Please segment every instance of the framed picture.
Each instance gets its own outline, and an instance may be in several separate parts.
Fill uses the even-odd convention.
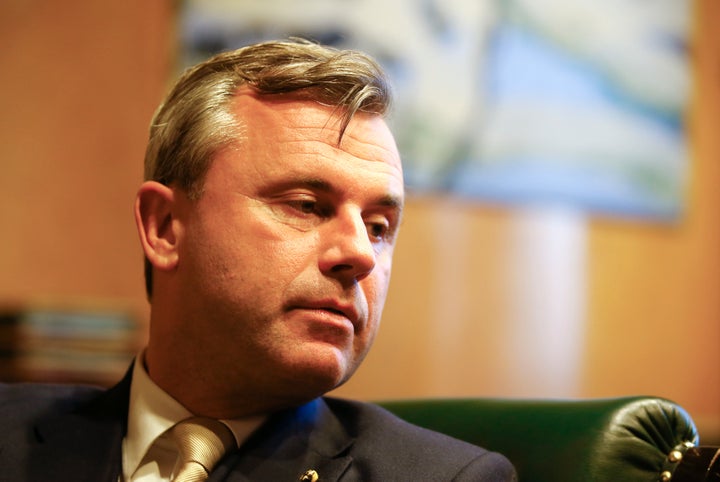
[[[690,85],[688,50],[690,7],[689,0],[657,0],[649,3],[630,0],[395,0],[391,2],[376,0],[187,0],[182,15],[183,62],[192,64],[216,52],[262,40],[299,36],[343,48],[356,48],[370,53],[386,67],[397,95],[391,122],[405,163],[407,188],[412,194],[443,193],[483,202],[517,204],[558,204],[596,213],[668,221],[676,219],[682,212],[688,181],[688,158],[685,124]]]

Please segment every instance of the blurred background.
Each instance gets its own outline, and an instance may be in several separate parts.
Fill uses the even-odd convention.
[[[116,2],[26,0],[0,3],[0,267],[0,381],[37,380],[112,384],[144,342],[148,310],[143,291],[142,260],[132,216],[133,197],[142,178],[142,162],[149,121],[162,96],[183,68],[217,51],[259,40],[297,35],[373,53],[389,71],[398,97],[391,122],[406,165],[409,197],[382,328],[373,350],[360,370],[337,394],[354,398],[473,397],[570,398],[655,395],[678,401],[695,419],[704,442],[720,443],[720,36],[720,4],[712,0],[663,1],[477,0],[354,0],[130,1]]]

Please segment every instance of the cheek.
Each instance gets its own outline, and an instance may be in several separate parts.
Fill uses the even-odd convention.
[[[290,267],[301,265],[316,248],[318,235],[316,231],[305,232],[298,230],[279,222],[269,215],[267,210],[255,210],[253,216],[246,219],[242,226],[238,226],[238,231],[242,229],[242,233],[238,237],[238,243],[242,244],[248,258],[253,259],[258,259],[270,266],[279,266],[286,265]]]
[[[253,245],[253,239],[247,236],[240,226],[233,225],[226,219],[220,219],[216,216],[207,216],[203,218],[198,218],[198,222],[189,227],[185,234],[185,249],[181,253],[180,268],[186,270],[186,277],[195,288],[212,299],[218,300],[241,295],[241,293],[235,293],[239,287],[256,282],[253,278],[262,273],[259,260],[264,254],[257,251],[257,247]]]
[[[390,267],[382,268],[377,265],[372,275],[361,282],[361,286],[367,301],[370,312],[370,319],[374,321],[377,325],[381,316],[388,291],[390,278]]]
[[[375,286],[376,295],[384,301],[388,291],[392,269],[392,262],[391,253],[386,252],[379,258],[373,271],[373,277],[376,279]]]
[[[235,260],[235,278],[233,283],[237,289],[249,294],[253,302],[271,305],[281,305],[290,292],[295,292],[302,286],[313,283],[316,278],[314,269],[312,251],[310,243],[297,239],[273,240],[253,238],[249,240],[243,247],[237,250]]]
[[[261,275],[265,272],[272,274],[275,270],[290,269],[301,264],[310,249],[312,242],[307,236],[297,236],[296,232],[281,232],[269,223],[247,216],[240,222],[211,227],[206,232],[207,236],[214,241],[204,243],[208,249],[208,255],[213,256],[212,261],[216,264],[232,270],[253,270],[245,272],[249,275]]]

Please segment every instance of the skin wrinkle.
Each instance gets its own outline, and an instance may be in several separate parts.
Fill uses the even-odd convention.
[[[359,146],[365,147],[367,154],[363,151],[363,160],[383,162],[384,159],[392,155],[392,152],[371,142],[361,140],[361,139],[354,136],[352,132],[346,132],[343,136],[340,146],[328,145],[334,149],[339,150],[347,146],[344,144],[351,141]],[[304,148],[306,143],[318,143],[326,145],[328,144],[314,139],[309,135],[307,139],[288,139],[284,142],[291,144],[301,144]],[[306,130],[317,130],[317,128],[309,127]],[[380,152],[376,155],[369,155],[376,151]],[[302,132],[302,128],[297,130]],[[321,129],[323,132],[325,129]]]
[[[321,179],[313,178],[306,179],[296,179],[284,186],[268,186],[266,194],[251,198],[261,203],[273,201],[273,197],[279,197],[284,194],[283,191],[289,191],[293,188],[303,188],[311,192],[315,190],[320,191],[328,195],[338,196],[337,190],[331,185]],[[401,218],[402,202],[394,197],[386,196],[372,203],[375,207],[368,210],[382,210],[382,208],[388,208],[393,211],[388,217],[392,234],[396,232]],[[323,156],[323,158],[334,162],[338,162],[336,158],[345,153],[339,152],[334,156]],[[368,159],[353,158],[356,160],[366,160]],[[259,172],[257,168],[255,172]]]
[[[377,145],[371,142],[365,141],[357,137],[351,132],[346,131],[344,134],[340,145],[331,145],[329,146],[336,149],[345,148],[344,143],[351,141],[356,143],[359,145],[364,146],[370,151],[375,151],[373,150],[381,151],[383,155],[377,157],[381,159],[393,153],[387,149]],[[292,143],[302,143],[308,141],[312,143],[317,142],[321,142],[310,136],[305,139],[288,139],[287,142]],[[298,128],[295,132],[302,132],[303,130],[312,131],[317,131],[317,127],[309,127],[305,128]],[[323,128],[318,130],[322,132],[330,129]],[[331,132],[338,133],[339,131],[332,129]],[[365,158],[365,160],[373,160],[371,157],[369,158]],[[360,115],[368,115],[366,114],[357,114]]]
[[[339,106],[335,107],[324,106],[321,102],[309,101],[305,103],[314,103],[330,112],[326,122],[320,128],[321,131],[333,132],[335,138],[339,138],[336,143],[328,143],[331,147],[338,148],[343,148],[342,144],[346,138],[352,139],[360,143],[368,145],[373,145],[378,149],[383,147],[372,142],[362,141],[357,137],[348,129],[345,130],[340,138],[342,120],[341,116],[343,111]],[[302,115],[302,110],[297,109],[297,99],[291,95],[287,96],[277,97],[272,96],[262,97],[262,102],[275,110],[274,114],[277,116],[286,111],[293,115]],[[246,85],[244,85],[237,89],[236,95],[231,104],[234,108],[241,98],[252,98],[258,101],[260,99],[252,88]],[[317,130],[319,126],[298,126],[291,129],[283,128],[284,133],[292,135],[310,130]],[[354,117],[370,117],[380,118],[378,115],[358,111]],[[296,141],[311,140],[325,136],[321,133],[313,133],[312,135],[308,135],[306,139],[299,139]],[[392,155],[392,152],[386,150],[386,155]],[[242,121],[237,121],[238,124],[243,125]]]
[[[303,178],[299,179],[295,179],[288,183],[277,185],[271,185],[267,190],[264,196],[262,191],[260,198],[266,197],[270,199],[291,193],[293,189],[306,189],[309,193],[320,192],[330,196],[338,197],[340,194],[334,186],[321,179],[315,178]],[[374,208],[388,208],[393,211],[391,218],[396,219],[400,218],[402,207],[402,201],[393,196],[387,195],[367,203],[371,210]]]

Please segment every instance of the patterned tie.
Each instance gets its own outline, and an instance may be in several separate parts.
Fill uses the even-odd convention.
[[[181,463],[179,471],[173,479],[174,482],[198,482],[205,481],[213,468],[226,452],[235,446],[234,436],[227,426],[214,419],[199,417],[193,417],[182,421],[172,428],[172,435],[177,444]]]

